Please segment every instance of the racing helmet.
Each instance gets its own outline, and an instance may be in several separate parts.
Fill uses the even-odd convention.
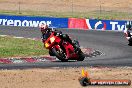
[[[132,27],[132,25],[129,21],[126,25],[126,28],[129,29]]]
[[[41,31],[45,31],[46,28],[48,28],[48,25],[43,23],[40,25],[40,27]]]

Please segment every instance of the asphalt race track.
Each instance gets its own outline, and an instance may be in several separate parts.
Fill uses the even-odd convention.
[[[98,51],[102,52],[102,56],[90,57],[85,58],[85,60],[81,62],[75,62],[77,61],[69,62],[59,62],[61,61],[53,62],[33,63],[17,64],[0,64],[0,69],[17,69],[34,68],[39,68],[56,67],[71,67],[88,66],[132,66],[132,46],[128,46],[128,41],[127,41],[123,32],[104,31],[87,30],[63,29],[58,29],[63,31],[62,32],[70,35],[70,36],[75,38],[79,40],[80,44],[83,48],[91,48]],[[11,35],[20,37],[31,38],[40,38],[41,34],[38,28],[19,27],[10,27],[0,26],[0,35]]]

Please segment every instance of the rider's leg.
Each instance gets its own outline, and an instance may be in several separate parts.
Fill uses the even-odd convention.
[[[42,34],[41,38],[43,43],[45,42],[46,38],[45,34]]]
[[[69,42],[69,43],[73,45],[75,51],[76,51],[80,48],[75,44],[76,43],[72,41],[66,33],[65,35],[64,33],[63,38]]]

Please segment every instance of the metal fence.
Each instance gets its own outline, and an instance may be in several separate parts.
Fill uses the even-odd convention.
[[[95,0],[47,0],[28,0],[1,0],[0,3],[0,12],[3,13],[14,13],[20,15],[18,14],[29,15],[36,15],[53,16],[71,17],[83,17],[88,18],[95,17],[103,17],[107,19],[107,17],[112,19],[113,18],[115,19],[117,17],[126,19],[130,19],[132,16],[131,17],[132,9],[132,5],[131,7],[132,1],[130,0]]]

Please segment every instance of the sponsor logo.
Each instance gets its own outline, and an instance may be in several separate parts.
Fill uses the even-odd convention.
[[[92,22],[95,20],[92,20],[86,19],[86,23],[89,29],[97,29],[106,30],[107,24],[106,26],[106,22],[98,21],[96,23]]]
[[[88,72],[85,72],[83,68],[82,70],[82,77],[81,77],[78,79],[81,85],[84,86],[95,85],[99,85],[103,86],[101,85],[109,86],[113,85],[120,86],[126,86],[124,85],[128,86],[126,85],[131,85],[131,81],[126,79],[118,79],[114,80],[110,79],[91,79],[89,76]]]
[[[99,29],[106,30],[106,23],[101,21],[99,21],[95,24],[94,29],[98,29],[98,25],[99,27],[101,24],[101,28]]]
[[[22,20],[13,20],[9,19],[11,20],[5,19],[0,19],[0,25],[14,26],[20,26],[33,27],[37,27],[41,25],[43,23],[49,25],[53,24],[52,23],[51,21],[37,21],[29,20],[31,21],[26,20],[20,21]]]
[[[119,22],[110,22],[111,27],[112,25],[112,30],[118,29],[116,30],[123,31],[125,28],[125,24],[123,25],[119,24]]]
[[[122,31],[126,29],[126,25],[127,21],[118,21],[104,20],[96,20],[90,19],[86,19],[86,23],[88,27],[88,29],[93,29],[106,30],[115,30]]]

